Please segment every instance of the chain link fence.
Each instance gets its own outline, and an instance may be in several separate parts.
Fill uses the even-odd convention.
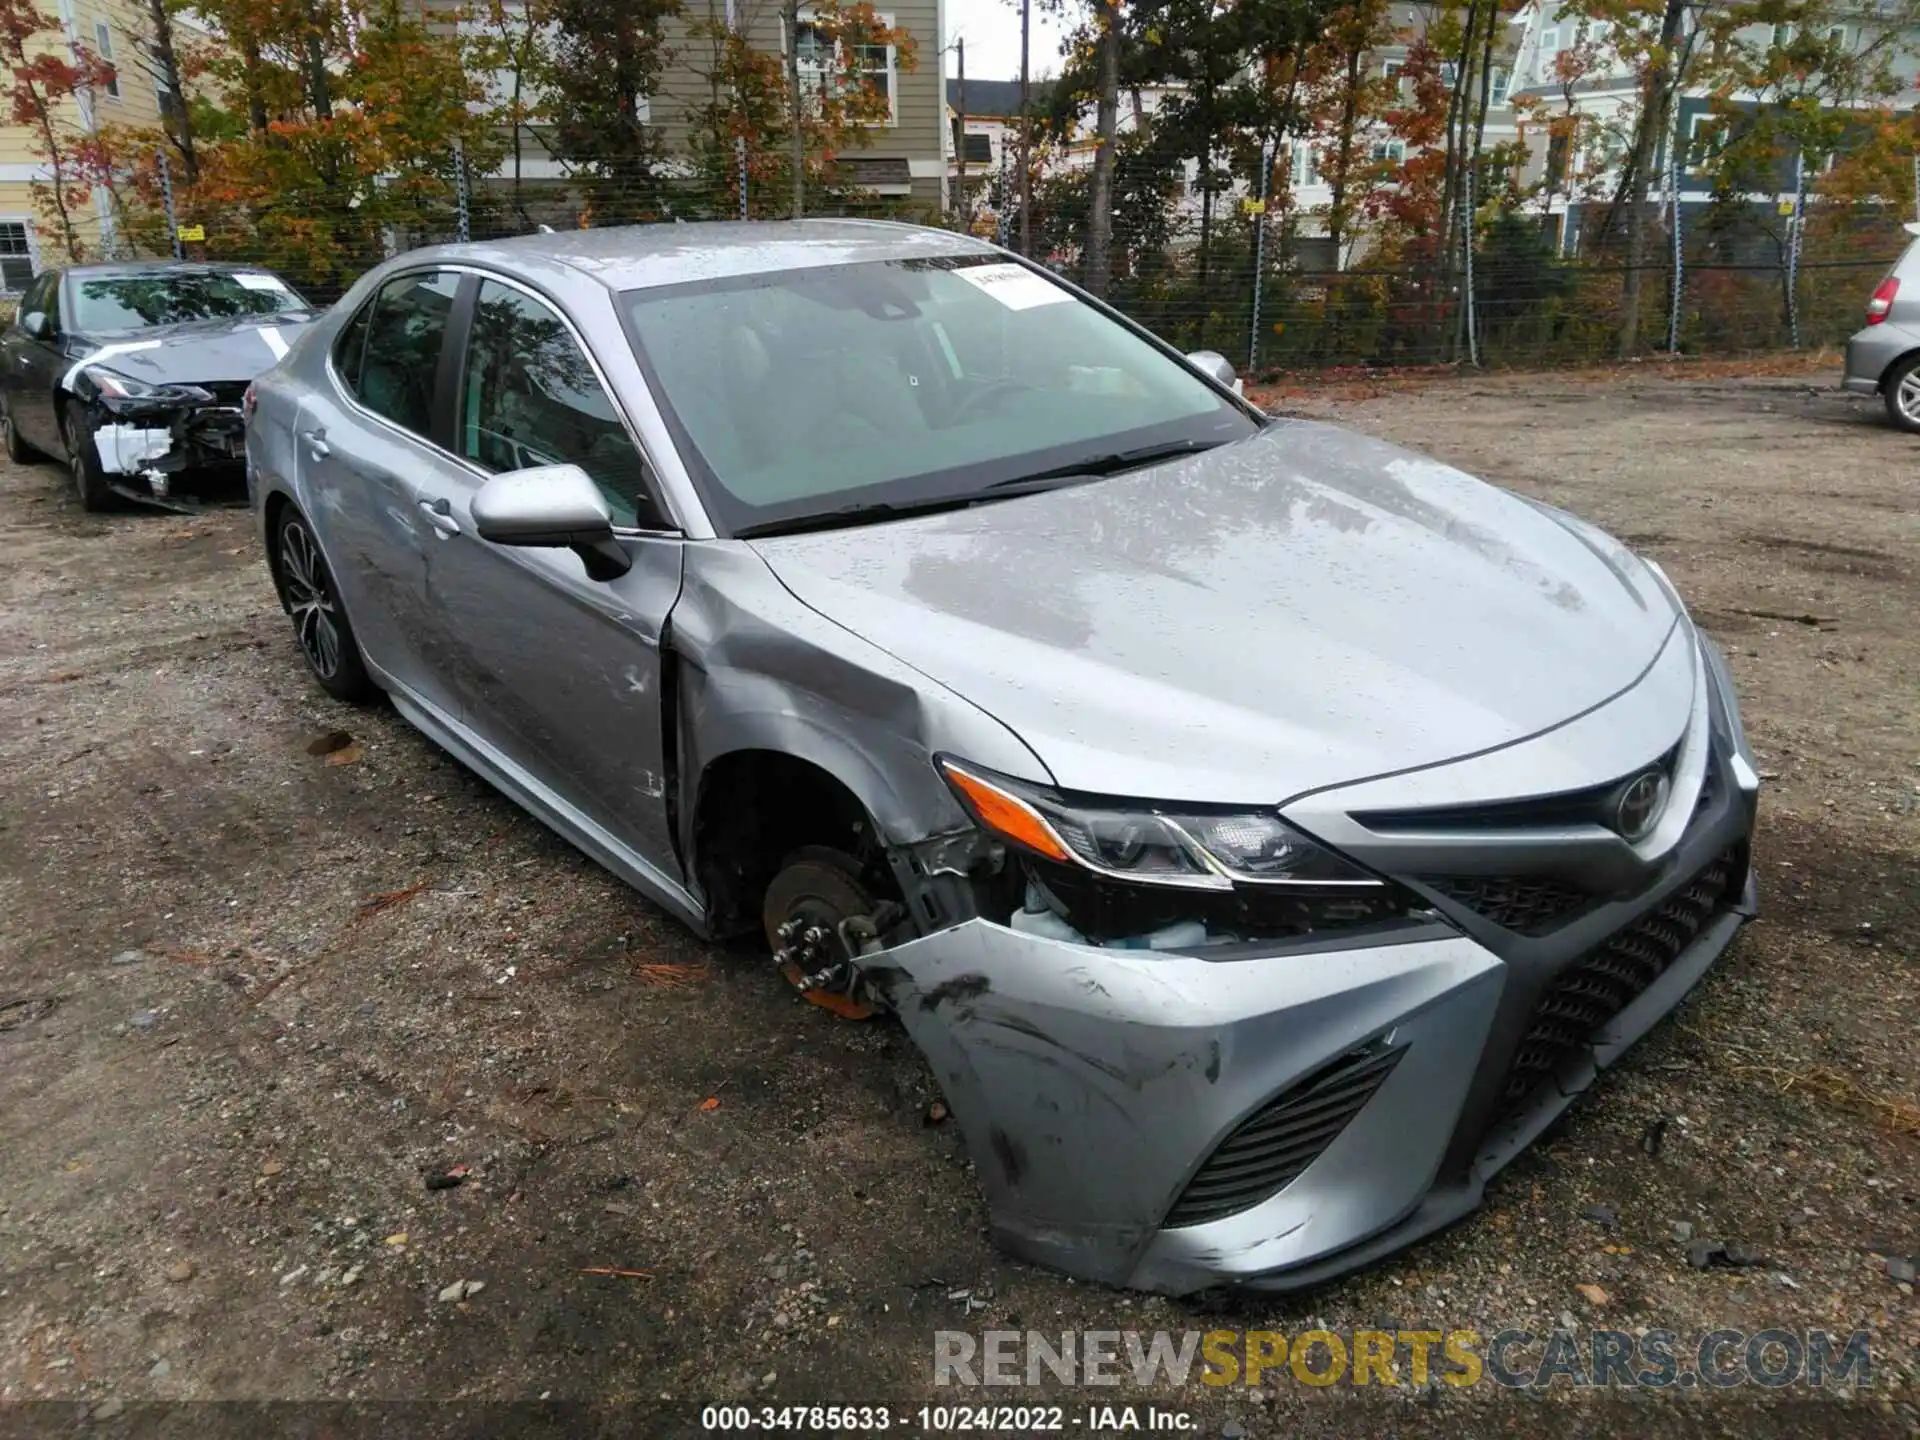
[[[1274,219],[1223,198],[1203,221],[1189,205],[1143,216],[1116,215],[1109,302],[1184,350],[1217,350],[1248,375],[1341,368],[1466,364],[1519,368],[1583,365],[1648,354],[1726,357],[1839,344],[1860,325],[1868,295],[1907,242],[1899,215],[1879,206],[1832,209],[1757,205],[1682,215],[1677,244],[1671,208],[1649,216],[1638,274],[1592,235],[1560,238],[1565,218],[1512,210],[1479,216],[1472,254],[1443,267],[1415,243],[1389,264],[1378,249],[1347,268],[1333,268],[1329,245],[1294,219]],[[253,215],[187,213],[165,164],[157,162],[117,206],[102,249],[272,266],[315,301],[332,302],[371,264],[420,245],[601,224],[786,218],[793,202],[786,184],[754,186],[745,162],[723,183],[666,170],[624,191],[597,181],[474,177],[455,153],[442,184],[411,198],[405,212]],[[1022,227],[987,184],[970,184],[968,214],[939,201],[937,182],[913,194],[810,184],[802,206],[808,216],[865,216],[966,229],[1017,249]],[[1078,222],[1042,211],[1038,201],[1030,225],[1036,261],[1079,281]],[[1621,345],[1629,306],[1639,307],[1633,343]]]

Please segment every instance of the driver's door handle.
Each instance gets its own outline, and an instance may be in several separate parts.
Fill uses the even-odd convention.
[[[330,455],[330,449],[325,440],[325,431],[323,427],[300,431],[300,439],[308,446],[312,459],[319,460]]]
[[[418,503],[421,510],[426,514],[428,522],[435,531],[443,536],[451,537],[461,534],[458,522],[453,516],[451,502],[445,496],[430,500],[422,499]]]

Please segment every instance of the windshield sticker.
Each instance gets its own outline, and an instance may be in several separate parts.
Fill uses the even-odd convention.
[[[1072,298],[1069,293],[1022,266],[1014,263],[996,263],[962,268],[952,272],[1012,310],[1022,310],[1048,304],[1066,302]]]
[[[255,272],[234,272],[234,278],[244,288],[256,291],[283,292],[287,290],[285,282],[275,275]]]

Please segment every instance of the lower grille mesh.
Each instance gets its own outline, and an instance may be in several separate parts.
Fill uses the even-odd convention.
[[[1540,935],[1557,928],[1593,902],[1593,895],[1561,882],[1543,877],[1433,877],[1425,882],[1435,890],[1495,924],[1525,935]]]
[[[1404,1053],[1404,1048],[1373,1047],[1349,1053],[1293,1086],[1261,1108],[1219,1145],[1179,1197],[1165,1223],[1170,1227],[1208,1223],[1256,1206],[1298,1177],[1341,1132],[1377,1090]]]
[[[1528,1097],[1569,1055],[1588,1044],[1595,1032],[1620,1013],[1671,965],[1727,903],[1738,868],[1733,852],[1717,858],[1655,909],[1628,926],[1562,972],[1546,992],[1518,1048],[1503,1093],[1509,1105]]]

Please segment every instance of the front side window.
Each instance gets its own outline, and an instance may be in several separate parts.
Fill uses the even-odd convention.
[[[363,405],[403,428],[424,436],[431,434],[434,389],[442,344],[461,278],[457,272],[431,271],[401,275],[385,283],[372,304],[356,392]]]
[[[156,267],[150,270],[81,275],[74,278],[72,328],[84,333],[112,333],[136,331],[156,326],[307,310],[309,304],[277,276],[264,271],[187,271]]]
[[[1258,423],[1177,360],[1046,277],[1017,263],[971,256],[855,263],[629,292],[622,297],[636,348],[715,523],[733,533],[878,507],[959,502],[1045,471],[1086,462],[1104,470],[1141,447],[1208,446],[1254,434]]]
[[[616,525],[631,527],[655,513],[648,494],[645,462],[582,348],[558,314],[545,303],[513,287],[487,279],[478,289],[463,380],[458,447],[460,454],[493,474],[555,463],[576,463],[593,479],[607,501]]]
[[[47,314],[49,321],[53,319],[49,302],[52,289],[57,278],[52,272],[33,279],[24,292],[17,308],[16,323],[28,314],[38,311]]]

